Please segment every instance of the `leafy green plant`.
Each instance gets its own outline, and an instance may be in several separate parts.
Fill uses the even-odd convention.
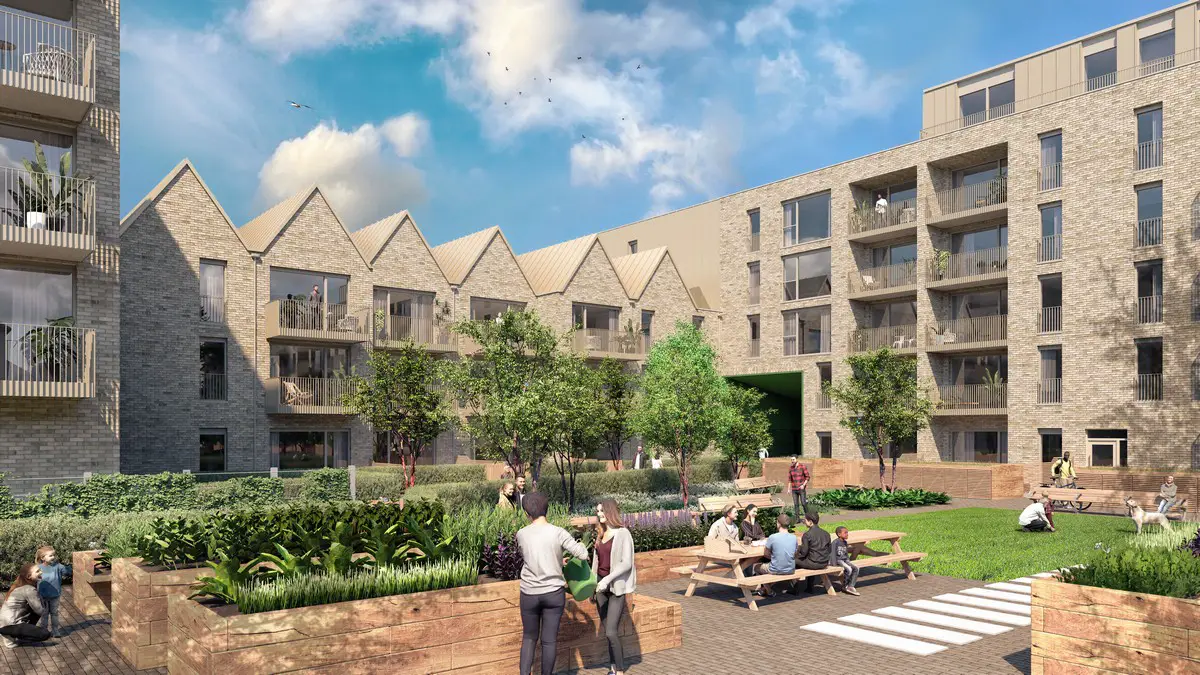
[[[313,557],[314,553],[312,549],[306,550],[297,555],[293,554],[280,544],[274,544],[278,554],[264,553],[260,554],[259,559],[265,563],[269,563],[269,566],[264,566],[264,574],[267,578],[282,577],[294,577],[311,572],[314,568]]]
[[[348,469],[327,468],[306,472],[302,478],[301,499],[313,501],[338,501],[350,499],[349,474]]]
[[[1081,567],[1065,570],[1063,577],[1065,582],[1132,592],[1183,598],[1194,598],[1200,596],[1200,558],[1193,556],[1189,550],[1174,548],[1142,548],[1126,545],[1119,545],[1111,549],[1099,548]]]
[[[404,564],[416,555],[400,528],[400,524],[387,525],[381,522],[373,525],[365,541],[365,549],[371,556],[374,566],[392,566]]]
[[[86,177],[72,170],[71,152],[66,152],[61,155],[56,173],[52,172],[40,143],[34,140],[34,160],[23,159],[22,163],[27,175],[18,175],[15,189],[8,189],[8,202],[11,206],[3,210],[11,224],[24,227],[26,214],[32,212],[45,214],[47,219],[46,225],[49,230],[61,230],[66,220],[75,212],[86,207],[88,201],[94,196]]]
[[[201,596],[216,598],[226,603],[236,602],[239,587],[245,585],[260,575],[259,569],[261,561],[258,557],[242,565],[235,559],[221,553],[217,562],[209,561],[205,563],[214,570],[214,575],[197,577],[197,586],[189,598]]]
[[[173,519],[157,518],[152,524],[152,531],[144,535],[139,547],[138,553],[146,565],[172,568],[176,568],[206,561],[211,547],[214,542],[199,522],[187,519]]]
[[[951,497],[944,493],[928,491],[920,488],[904,489],[891,491],[875,488],[840,488],[826,490],[812,497],[809,501],[819,505],[850,509],[870,509],[923,506],[949,503]]]
[[[48,325],[32,328],[19,338],[21,351],[31,367],[43,372],[54,382],[69,382],[75,374],[79,359],[75,333],[69,329],[75,326],[74,316],[66,316],[48,321]]]
[[[240,508],[275,505],[284,502],[284,485],[282,479],[255,476],[233,478],[215,483],[202,483],[197,485],[197,503],[201,508],[214,509],[235,507]]]

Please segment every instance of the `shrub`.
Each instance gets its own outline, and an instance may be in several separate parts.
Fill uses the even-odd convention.
[[[1134,592],[1181,598],[1194,598],[1200,596],[1200,558],[1194,557],[1189,549],[1140,548],[1120,544],[1117,548],[1097,550],[1083,567],[1064,570],[1064,581],[1071,583]]]
[[[356,498],[364,501],[377,500],[397,501],[405,496],[406,488],[403,472],[390,470],[380,471],[375,470],[367,471],[363,470],[357,473]]]
[[[399,567],[370,567],[343,576],[320,572],[266,580],[258,579],[237,588],[233,599],[241,613],[247,614],[406,594],[472,585],[478,581],[478,568],[474,558],[458,558],[431,563]]]
[[[920,488],[902,489],[891,492],[876,488],[839,488],[826,490],[810,498],[809,502],[822,506],[852,509],[865,509],[908,507],[947,503],[951,500],[948,494],[928,491]]]
[[[635,551],[654,551],[691,546],[702,545],[707,531],[701,526],[693,524],[689,511],[659,511],[649,513],[631,514],[625,517],[625,523],[633,539]]]
[[[198,495],[197,501],[201,508],[212,509],[239,507],[265,506],[279,504],[284,501],[284,488],[283,479],[253,476],[228,479],[224,481],[200,484],[197,489]]]
[[[156,511],[178,508],[194,508],[197,500],[196,482],[193,474],[175,473],[160,473],[147,475],[97,474],[82,482],[69,482],[43,486],[41,492],[16,503],[17,517],[26,517],[39,515],[70,514],[86,517],[110,513]]]
[[[301,479],[302,483],[300,498],[307,501],[342,501],[350,499],[349,480],[349,471],[345,469],[326,468],[307,472]]]
[[[475,481],[486,480],[486,467],[481,464],[421,464],[416,467],[415,476],[415,485]],[[360,484],[365,475],[403,475],[400,465],[375,464],[370,466],[359,468],[358,477]]]
[[[509,581],[519,579],[523,563],[523,556],[518,545],[515,534],[499,533],[493,543],[489,543],[484,546],[481,553],[479,566],[480,572],[500,580]]]

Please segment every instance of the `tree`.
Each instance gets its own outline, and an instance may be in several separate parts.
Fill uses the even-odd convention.
[[[606,441],[601,372],[589,367],[583,358],[571,352],[564,352],[557,357],[552,377],[547,378],[553,392],[553,403],[547,407],[547,417],[554,429],[550,453],[559,472],[563,490],[571,510],[575,508],[575,488],[577,476],[584,461],[600,448]]]
[[[618,467],[622,449],[632,436],[631,417],[639,377],[622,362],[609,358],[604,358],[597,371],[599,381],[600,417],[604,443],[609,453],[614,469]]]
[[[534,312],[509,311],[493,321],[464,320],[453,325],[452,330],[471,339],[478,347],[477,355],[452,362],[447,369],[447,380],[458,399],[469,411],[466,430],[476,443],[480,454],[504,461],[515,476],[523,475],[528,467],[535,487],[540,475],[540,468],[552,429],[545,408],[552,402],[553,392],[547,383],[557,356],[559,339],[552,329],[542,324]]]
[[[832,402],[842,415],[840,425],[850,430],[861,444],[873,450],[879,461],[880,484],[884,485],[885,466],[884,453],[889,444],[915,438],[918,432],[928,426],[935,405],[928,396],[928,388],[917,381],[916,362],[885,348],[848,357],[845,362],[851,367],[852,375],[838,382],[827,385],[827,392]],[[890,489],[895,490],[897,454],[892,452],[892,473]]]
[[[682,499],[686,508],[689,496],[688,485],[689,460],[692,455],[705,449],[718,438],[725,414],[725,407],[713,403],[725,400],[726,381],[716,371],[714,349],[690,322],[679,321],[670,335],[654,344],[648,356],[633,413],[633,429],[648,443],[663,450],[676,459],[679,468]]]
[[[723,402],[725,417],[717,443],[722,454],[730,463],[733,477],[737,477],[741,471],[757,453],[757,449],[769,446],[772,442],[770,431],[770,416],[776,412],[774,409],[764,409],[759,406],[765,394],[757,389],[734,384],[729,384],[726,389],[726,400]]]
[[[376,349],[369,353],[368,362],[369,373],[366,377],[355,374],[350,377],[351,386],[343,401],[346,407],[377,431],[386,434],[389,448],[399,456],[406,487],[415,483],[415,466],[424,448],[455,423],[455,416],[442,390],[439,363],[425,350],[406,340],[395,353]]]

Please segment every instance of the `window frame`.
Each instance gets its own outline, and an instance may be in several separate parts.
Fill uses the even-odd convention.
[[[783,201],[784,225],[783,247],[787,248],[818,241],[829,239],[832,235],[832,192],[826,190]],[[800,218],[800,205],[813,199],[826,199],[824,235],[803,239],[801,235],[804,225]]]
[[[198,462],[197,460],[198,473],[223,473],[227,471],[228,465],[228,428],[199,428],[199,439],[201,442],[201,447],[198,451]],[[220,436],[222,440],[222,447],[221,456],[222,464],[220,469],[211,469],[205,470],[203,462],[203,438],[206,436]]]
[[[782,257],[784,271],[783,302],[791,302],[832,296],[832,249],[828,246],[798,253],[790,254]],[[800,296],[800,290],[801,278],[799,274],[802,259],[811,258],[822,255],[828,258],[828,269],[824,277],[825,281],[823,286],[824,292],[812,295]],[[803,277],[804,281],[821,278],[821,277]],[[790,279],[788,278],[789,274],[795,275]],[[788,297],[790,291],[793,297]],[[792,268],[789,273],[789,264]]]

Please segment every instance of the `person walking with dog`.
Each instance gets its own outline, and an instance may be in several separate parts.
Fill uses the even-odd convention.
[[[1177,487],[1173,476],[1168,475],[1164,483],[1160,487],[1158,510],[1159,513],[1165,514],[1175,505],[1177,496]]]

